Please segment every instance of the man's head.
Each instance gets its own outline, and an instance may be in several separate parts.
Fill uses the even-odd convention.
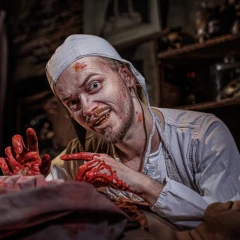
[[[122,140],[133,121],[134,111],[133,101],[130,92],[135,86],[135,79],[133,75],[126,65],[117,61],[101,57],[95,57],[91,56],[82,58],[73,63],[62,73],[54,87],[55,92],[69,112],[73,119],[86,129],[95,133],[107,141],[117,142]]]
[[[121,140],[124,136],[132,121],[134,112],[134,102],[130,93],[136,89],[134,84],[135,80],[141,87],[145,95],[148,102],[145,80],[141,74],[137,71],[129,61],[122,59],[115,49],[105,40],[99,37],[90,35],[79,34],[70,36],[63,43],[56,51],[48,63],[46,69],[47,76],[51,87],[54,93],[59,97],[74,119],[85,128],[95,132],[109,141],[115,142]],[[151,111],[148,103],[149,110]]]

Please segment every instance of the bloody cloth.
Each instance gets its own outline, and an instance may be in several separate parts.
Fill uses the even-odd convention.
[[[103,240],[107,239],[112,240],[174,240],[235,240],[240,239],[240,201],[212,204],[206,209],[204,222],[194,229],[189,231],[179,232],[158,216],[152,213],[145,211],[138,211],[139,206],[134,206],[131,201],[123,201],[113,204],[107,197],[95,190],[92,185],[84,182],[65,182],[57,180],[47,182],[42,175],[32,176],[20,176],[10,176],[0,177],[0,240],[14,239],[21,240],[47,240],[51,239],[62,240],[96,240],[94,239]],[[126,212],[136,214],[141,221],[135,222],[131,221],[132,215],[128,216],[115,205],[116,204]],[[146,223],[148,231],[143,227]],[[142,221],[145,224],[137,224]]]
[[[57,239],[61,240],[76,239],[92,240],[97,239],[103,240],[108,239],[118,239],[126,226],[127,220],[126,214],[118,208],[106,197],[96,191],[92,185],[84,182],[53,182],[55,181],[46,182],[42,175],[28,177],[22,176],[0,177],[0,212],[1,216],[0,221],[0,239],[22,239],[26,240],[45,239]]]
[[[146,218],[142,218],[143,212],[139,217],[145,224],[138,224],[142,221],[135,221],[112,202],[103,194],[96,191],[92,185],[84,182],[63,182],[62,180],[46,181],[43,175],[29,176],[22,176],[17,175],[0,177],[0,240],[14,239],[21,240],[47,240],[51,239],[62,240],[96,240],[144,240],[176,240],[175,235],[173,230],[162,220],[158,216],[146,212]],[[131,202],[122,202],[120,207],[128,211],[139,210],[133,207]],[[149,231],[143,226],[149,222]]]

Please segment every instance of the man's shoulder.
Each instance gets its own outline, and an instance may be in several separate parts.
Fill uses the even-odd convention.
[[[161,112],[163,116],[165,125],[172,125],[176,127],[193,127],[200,126],[202,123],[206,118],[217,119],[213,114],[201,112],[186,110],[177,109],[161,108],[154,108],[154,107],[151,109],[156,109],[156,110]]]

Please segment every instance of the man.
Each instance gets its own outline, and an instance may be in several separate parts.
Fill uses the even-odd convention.
[[[141,204],[145,201],[156,214],[167,219],[182,229],[196,227],[203,219],[204,210],[210,203],[231,201],[240,199],[240,185],[238,180],[240,173],[240,156],[234,141],[228,129],[221,121],[211,114],[177,110],[152,108],[149,105],[145,81],[141,74],[135,69],[131,63],[121,58],[114,48],[102,38],[88,35],[72,35],[57,49],[47,65],[47,76],[52,90],[66,108],[75,126],[79,139],[71,142],[67,148],[61,155],[70,154],[53,160],[51,172],[46,179],[57,178],[74,179],[91,183],[105,193],[112,199],[123,196]],[[17,134],[13,139],[13,146],[6,149],[6,159],[1,158],[0,165],[6,175],[23,173],[29,175],[42,173],[46,176],[49,171],[49,155],[42,160],[37,156],[36,135],[30,128],[27,132],[30,146],[29,150],[24,148],[22,138]],[[140,85],[146,98],[147,106],[140,100],[137,93],[137,85]],[[88,131],[85,139],[83,128]],[[83,151],[92,153],[78,153]]]

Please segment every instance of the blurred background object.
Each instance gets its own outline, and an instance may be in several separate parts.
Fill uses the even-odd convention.
[[[200,9],[196,12],[195,21],[196,36],[195,37],[197,42],[202,43],[208,39],[209,37],[207,29],[207,26],[209,17],[209,13],[208,11],[206,2],[202,2],[201,5]]]
[[[4,7],[0,5],[0,137],[3,137],[3,128],[4,130],[3,117],[4,113],[6,96],[7,92],[7,81],[8,73],[7,75],[8,57],[8,53],[7,36],[5,24],[6,12],[3,8]],[[1,149],[3,149],[4,145],[3,146],[3,141],[0,141],[0,152],[1,154]]]
[[[240,62],[236,61],[234,57],[235,56],[225,56],[222,62],[217,63],[210,67],[210,75],[211,83],[210,81],[211,95],[211,100],[217,100],[224,99],[230,97],[234,97],[236,92],[239,91],[237,83],[240,76]],[[229,85],[230,81],[232,83]]]
[[[166,29],[164,33],[162,38],[166,43],[168,47],[168,49],[176,49],[180,48],[185,45],[190,44],[194,42],[194,39],[190,34],[182,32],[182,27],[180,26],[176,26],[178,27],[169,28],[171,29]]]

